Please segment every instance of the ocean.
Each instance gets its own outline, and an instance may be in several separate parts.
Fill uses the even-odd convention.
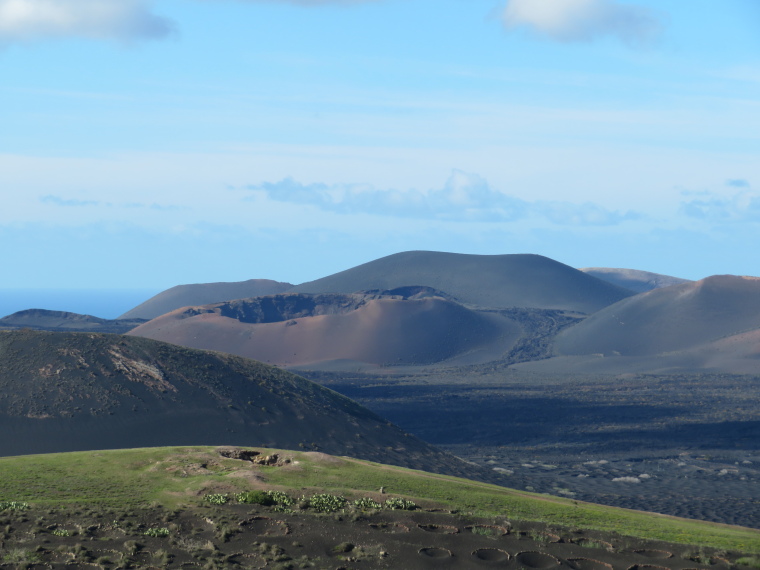
[[[116,318],[125,312],[157,294],[161,290],[133,289],[108,289],[102,290],[76,289],[0,289],[0,317],[19,311],[32,308],[65,311],[91,315],[108,319]]]

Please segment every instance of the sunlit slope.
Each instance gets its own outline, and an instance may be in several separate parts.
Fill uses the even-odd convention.
[[[155,319],[133,330],[130,334],[162,340],[186,346],[223,351],[281,365],[304,365],[333,360],[346,360],[375,364],[428,364],[443,361],[465,353],[481,351],[484,360],[503,354],[514,344],[521,332],[519,325],[505,316],[474,311],[441,297],[408,298],[398,295],[364,294],[343,295],[339,294],[308,295],[300,294],[286,294],[247,300],[181,309]]]
[[[556,352],[565,355],[598,354],[632,356],[650,356],[695,349],[737,335],[743,335],[751,340],[752,332],[760,327],[760,278],[723,275],[655,290],[641,294],[605,308],[582,322],[560,333],[556,340]]]
[[[351,400],[293,374],[253,361],[230,355],[188,349],[143,338],[101,334],[18,331],[0,333],[0,455],[10,455],[96,449],[195,444],[262,445],[311,449],[462,475],[474,472],[469,465],[407,434]]]
[[[559,309],[592,313],[634,293],[545,257],[537,255],[475,255],[425,251],[411,251],[392,255],[313,281],[295,286],[291,291],[309,293],[347,293],[371,289],[390,289],[411,285],[423,285],[448,293],[461,302],[486,307],[527,307],[547,309]]]
[[[279,293],[283,292],[291,288],[292,284],[265,279],[252,279],[247,281],[237,282],[224,282],[180,285],[173,287],[158,294],[120,316],[119,319],[131,319],[135,318],[150,319],[182,307],[207,304],[225,301]]]
[[[547,495],[537,495],[487,484],[363,461],[320,454],[267,449],[258,449],[263,454],[276,453],[292,462],[284,467],[258,467],[244,461],[222,458],[212,447],[173,447],[72,453],[0,458],[0,469],[4,483],[0,489],[0,501],[24,501],[43,507],[54,507],[71,503],[89,504],[98,503],[113,509],[133,508],[149,504],[162,504],[171,508],[200,506],[202,493],[220,489],[231,491],[249,489],[253,480],[256,487],[280,490],[296,496],[318,492],[339,493],[353,498],[376,493],[381,486],[389,496],[401,496],[419,503],[486,516],[508,517],[512,521],[539,521],[576,528],[614,531],[624,535],[742,551],[760,551],[760,532],[746,528],[708,523],[591,504]]]

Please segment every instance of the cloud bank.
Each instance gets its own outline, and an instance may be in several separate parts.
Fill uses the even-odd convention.
[[[605,36],[614,36],[629,44],[638,45],[648,43],[658,35],[661,25],[656,16],[649,10],[640,6],[620,3],[615,0],[509,0],[503,14],[503,23],[507,29],[527,27],[548,38],[564,42],[586,42]]]
[[[538,217],[558,225],[593,226],[607,226],[641,218],[640,214],[633,212],[622,213],[605,209],[592,203],[576,204],[567,202],[545,201],[529,202],[500,192],[490,187],[486,180],[475,174],[454,170],[442,188],[424,192],[416,190],[407,191],[376,189],[370,185],[352,184],[325,185],[320,183],[305,185],[290,178],[277,182],[267,182],[247,187],[253,191],[262,193],[269,199],[281,202],[314,206],[322,210],[342,214],[368,214],[404,218],[464,222],[510,222],[531,217]]]
[[[113,39],[125,41],[140,39],[159,39],[167,36],[173,31],[173,24],[167,19],[152,13],[145,2],[138,0],[0,0],[0,43],[36,40],[48,38],[80,37],[96,39]]]
[[[689,217],[699,220],[717,223],[740,222],[760,222],[760,193],[751,189],[750,184],[745,180],[735,181],[728,181],[727,186],[732,187],[747,188],[727,197],[717,195],[713,193],[705,193],[705,197],[681,202],[681,212]]]

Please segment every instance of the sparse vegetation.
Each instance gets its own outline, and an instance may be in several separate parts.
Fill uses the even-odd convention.
[[[146,529],[143,534],[150,537],[165,537],[169,536],[170,532],[168,528],[164,527],[154,527]]]
[[[412,501],[406,499],[400,498],[390,498],[385,501],[384,506],[389,509],[398,510],[413,510],[417,508],[417,504]]]
[[[225,504],[229,502],[230,498],[228,494],[221,494],[217,493],[215,494],[208,494],[203,497],[205,501],[215,505],[221,505]]]
[[[264,506],[271,506],[277,504],[277,502],[273,496],[267,492],[258,490],[256,491],[249,491],[238,493],[234,496],[236,501],[243,504],[256,504]]]
[[[603,532],[613,531],[641,539],[652,539],[687,545],[703,545],[709,557],[715,548],[746,553],[747,557],[760,554],[760,531],[659,517],[544,495],[539,496],[495,486],[443,476],[341,458],[322,460],[305,453],[289,452],[300,467],[296,469],[265,467],[268,490],[247,489],[247,478],[235,476],[252,468],[238,460],[222,458],[212,448],[178,447],[0,458],[0,468],[4,477],[0,501],[20,503],[30,500],[24,510],[4,510],[6,552],[11,548],[30,549],[17,542],[19,521],[27,518],[26,528],[51,528],[40,535],[52,537],[61,520],[76,520],[83,537],[119,536],[122,545],[118,550],[129,558],[153,556],[156,547],[141,547],[134,539],[141,535],[146,541],[169,537],[163,548],[168,551],[192,543],[194,553],[220,564],[214,549],[235,541],[235,533],[253,531],[262,535],[287,536],[287,525],[273,518],[278,509],[294,508],[283,517],[308,517],[312,513],[335,513],[336,521],[324,516],[323,524],[336,524],[337,517],[352,525],[355,517],[387,517],[377,522],[387,532],[403,532],[402,526],[391,523],[395,510],[424,507],[461,513],[445,517],[478,517],[490,521],[508,519],[529,532],[547,523],[553,534],[562,527]],[[94,560],[103,555],[82,546],[63,542],[71,556],[77,561]],[[366,494],[383,487],[394,494],[381,503]],[[249,516],[250,508],[264,510],[263,515],[251,518],[248,526],[238,527],[239,516]],[[197,512],[209,521],[190,523],[186,516],[202,505]],[[207,501],[204,496],[228,495],[227,503]],[[458,523],[459,527],[504,523],[474,522]],[[56,541],[83,540],[72,535],[56,537]],[[490,537],[475,531],[467,534],[474,539]],[[298,490],[303,496],[299,499],[286,490]],[[205,470],[194,470],[193,465],[207,465]],[[176,517],[185,517],[184,523],[178,524]],[[93,524],[97,519],[114,522]],[[295,563],[279,559],[278,564]]]
[[[0,511],[6,510],[17,511],[23,511],[29,509],[29,504],[25,502],[17,501],[0,501]]]
[[[309,508],[310,508],[318,512],[328,513],[337,511],[341,509],[346,505],[347,501],[345,497],[324,493],[322,493],[313,495],[307,499]]]
[[[353,505],[356,508],[361,510],[380,509],[384,506],[383,505],[371,498],[365,497],[358,499],[354,500]]]

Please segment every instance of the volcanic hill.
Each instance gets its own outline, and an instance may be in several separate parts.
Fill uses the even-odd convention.
[[[539,255],[475,255],[425,251],[409,251],[388,256],[320,279],[295,286],[289,292],[312,293],[349,293],[371,289],[387,290],[410,285],[426,286],[448,293],[461,303],[482,307],[497,308],[523,307],[563,310],[590,313],[635,294],[631,291],[601,280],[561,263]]]
[[[16,455],[66,451],[178,445],[250,445],[315,450],[432,471],[494,479],[493,471],[474,467],[407,434],[351,400],[296,375],[257,362],[234,356],[183,348],[143,338],[102,334],[25,331],[0,331],[0,455]]]
[[[223,282],[179,285],[166,290],[149,299],[120,316],[119,319],[151,319],[182,307],[201,305],[225,301],[280,293],[290,289],[292,284],[265,279],[252,279],[247,281],[237,282]]]
[[[653,290],[622,301],[604,309],[557,335],[554,349],[558,355],[596,355],[647,358],[660,357],[679,358],[681,367],[712,368],[741,373],[760,371],[760,278],[720,275],[693,282]]]
[[[521,335],[521,326],[507,316],[498,313],[472,310],[446,298],[445,294],[426,287],[407,287],[388,291],[370,291],[351,294],[302,294],[290,293],[180,309],[152,320],[128,333],[192,347],[223,351],[282,365],[305,365],[329,361],[344,361],[375,364],[430,364],[461,357],[471,361],[494,360],[510,349]]]

